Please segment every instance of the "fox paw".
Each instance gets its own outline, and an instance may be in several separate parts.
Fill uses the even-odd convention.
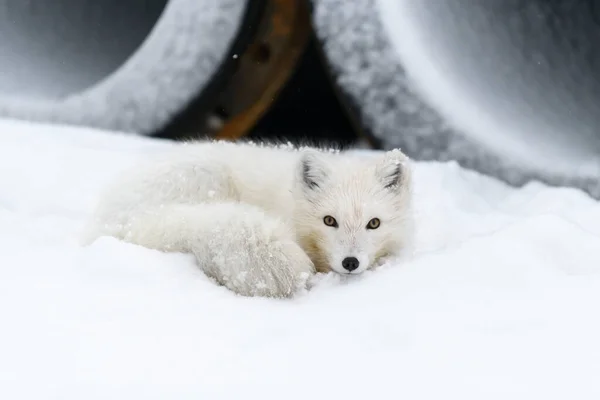
[[[242,296],[254,296],[284,298],[292,297],[296,293],[306,288],[308,280],[314,272],[314,265],[304,251],[293,240],[275,240],[256,246],[243,246],[231,251],[222,253],[212,258],[211,263],[214,267],[206,270],[207,274],[229,289]]]
[[[307,282],[314,271],[314,267],[311,261],[304,251],[293,241],[288,240],[284,241],[275,241],[255,251],[253,266],[249,266],[244,282],[239,285],[235,285],[235,289],[238,293],[251,296],[260,296],[285,298],[290,297],[300,290],[306,288]]]

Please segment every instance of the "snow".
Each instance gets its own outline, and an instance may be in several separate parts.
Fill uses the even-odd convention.
[[[171,144],[151,139],[85,129],[0,121],[0,341],[0,399],[281,399],[335,398],[346,399],[597,399],[600,395],[600,317],[600,205],[578,190],[550,188],[536,182],[518,190],[450,163],[415,163],[419,232],[416,259],[401,265],[390,265],[348,281],[332,275],[316,278],[315,287],[292,300],[280,300],[238,297],[206,278],[187,254],[165,254],[105,238],[86,248],[78,247],[77,236],[103,185],[146,153],[166,150]]]

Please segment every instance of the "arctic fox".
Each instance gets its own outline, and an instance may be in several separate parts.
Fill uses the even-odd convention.
[[[412,237],[411,172],[407,157],[398,149],[370,157],[306,147],[275,146],[213,141],[185,143],[167,155],[149,161],[125,173],[108,187],[99,204],[84,240],[87,244],[101,236],[112,236],[124,241],[167,252],[189,252],[196,257],[199,267],[209,276],[236,293],[246,296],[289,297],[304,286],[312,273],[333,271],[340,274],[358,274],[406,251]]]

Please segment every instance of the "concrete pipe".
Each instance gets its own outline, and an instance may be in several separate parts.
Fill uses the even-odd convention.
[[[418,0],[313,0],[315,27],[333,76],[352,112],[380,147],[402,147],[416,159],[456,160],[465,166],[499,177],[512,184],[522,184],[536,178],[549,183],[580,187],[599,198],[600,194],[600,76],[600,6],[594,0],[447,0],[434,2]]]
[[[83,125],[132,133],[150,135],[159,131],[204,91],[231,53],[231,49],[244,24],[251,2],[243,0],[149,0],[131,1],[109,0],[57,0],[53,1],[3,0],[0,4],[0,116],[36,121]]]

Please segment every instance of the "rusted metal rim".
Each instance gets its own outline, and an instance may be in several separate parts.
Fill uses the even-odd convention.
[[[237,70],[229,80],[224,90],[220,92],[217,101],[217,106],[207,122],[208,135],[222,140],[235,140],[247,134],[258,121],[267,111],[275,100],[292,73],[306,46],[310,33],[310,16],[306,0],[267,0],[262,17],[253,40],[242,54],[233,54],[232,57],[239,58]]]

